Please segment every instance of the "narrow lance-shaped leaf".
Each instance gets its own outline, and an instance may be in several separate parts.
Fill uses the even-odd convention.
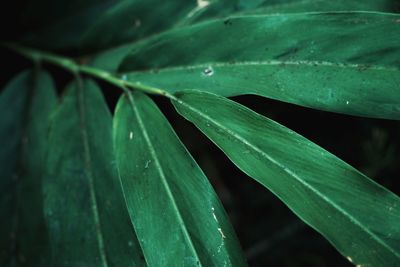
[[[17,169],[19,146],[22,138],[24,111],[24,106],[28,97],[28,90],[20,90],[26,88],[26,84],[28,79],[28,73],[22,73],[17,76],[6,85],[0,96],[0,109],[1,113],[0,136],[1,140],[0,159],[1,166],[0,171],[0,217],[2,217],[0,231],[0,264],[5,265],[11,260],[10,255],[13,249],[12,241],[15,236],[16,210],[16,191]]]
[[[395,11],[395,3],[391,0],[354,0],[350,1],[344,0],[329,1],[325,0],[290,0],[288,1],[278,1],[279,3],[271,4],[271,1],[265,1],[254,8],[240,12],[243,14],[277,14],[288,13],[311,12],[342,11],[366,11],[393,12]]]
[[[91,80],[78,80],[68,86],[66,94],[53,119],[51,127],[47,165],[47,174],[44,183],[44,203],[46,216],[52,248],[52,265],[59,266],[145,266],[140,248],[124,202],[121,186],[118,177],[113,156],[112,135],[112,120],[109,110],[97,85]]]
[[[0,133],[2,143],[0,153],[0,175],[1,179],[0,183],[1,241],[0,265],[5,266],[12,262],[18,266],[46,266],[47,249],[47,237],[44,225],[41,188],[41,181],[43,172],[50,113],[55,105],[55,95],[54,86],[50,77],[46,72],[36,71],[25,71],[16,76],[6,87],[0,97],[0,112],[1,116]]]
[[[223,0],[209,2],[200,10],[192,16],[185,16],[176,26],[188,25],[214,18],[225,18],[229,16],[264,14],[280,14],[302,12],[311,12],[348,11],[352,10],[367,11],[394,12],[396,7],[391,0],[356,0],[352,1],[342,0],[333,1],[319,0],[311,0],[307,1],[301,0],[290,0],[277,3],[273,1],[254,1],[257,3],[249,4],[250,1],[243,1],[243,3],[237,3],[241,1]],[[118,66],[121,62],[134,48],[138,44],[134,43],[128,43],[103,51],[97,54],[90,59],[90,65],[109,71],[114,72],[118,69]]]
[[[27,28],[32,23],[41,22],[35,28],[24,35],[22,41],[30,44],[51,49],[79,49],[93,53],[93,51],[110,47],[126,42],[131,42],[172,27],[181,19],[194,15],[200,11],[198,4],[195,0],[181,1],[137,0],[133,1],[129,0],[81,1],[62,1],[54,5],[53,1],[42,0],[32,2],[25,11],[24,24]],[[53,15],[58,12],[58,16]]]
[[[246,94],[255,94],[312,108],[354,115],[392,119],[400,119],[400,15],[391,14],[356,12],[332,12],[326,13],[296,14],[234,17],[223,20],[215,20],[188,27],[173,30],[146,40],[136,46],[120,67],[120,71],[127,74],[127,79],[171,92],[175,92],[187,89],[198,89],[226,96]]]
[[[129,211],[147,262],[151,266],[246,266],[236,238],[231,226],[220,202],[204,174],[179,140],[166,119],[151,100],[142,93],[133,93],[121,97],[118,103],[114,120],[114,139],[118,166]]]
[[[17,235],[17,251],[19,263],[18,266],[48,266],[49,261],[48,236],[44,221],[42,187],[42,181],[45,170],[45,161],[47,153],[48,143],[48,133],[50,122],[50,116],[56,104],[56,96],[54,83],[48,73],[38,70],[34,70],[30,75],[27,85],[31,87],[28,102],[25,106],[26,110],[24,122],[24,131],[22,139],[20,162],[18,167],[20,175],[17,196],[18,210],[17,217],[18,222]]]
[[[371,180],[344,162],[315,144],[285,127],[246,108],[226,98],[203,92],[185,92],[177,95],[177,99],[173,102],[179,113],[192,122],[216,144],[243,171],[273,192],[296,214],[304,221],[318,231],[334,245],[337,250],[358,266],[398,266],[400,262],[400,198],[394,194]]]
[[[241,14],[251,15],[258,14],[283,14],[288,13],[311,12],[344,11],[352,11],[350,10],[365,11],[394,12],[396,7],[392,0],[351,0],[353,1],[343,0],[330,1],[324,0],[280,0],[276,1],[264,0],[256,0],[252,1],[246,0],[242,1],[222,0],[212,2],[202,13],[201,13],[194,17],[186,19],[186,24],[192,24],[196,22],[203,21],[208,18],[222,18],[228,16],[235,16]]]

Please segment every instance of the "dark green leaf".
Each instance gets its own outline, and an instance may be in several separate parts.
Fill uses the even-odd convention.
[[[24,85],[32,88],[28,95],[29,104],[25,104],[24,133],[22,139],[20,162],[18,167],[20,175],[17,195],[18,199],[18,221],[17,238],[18,258],[20,262],[19,266],[48,266],[48,255],[49,257],[47,230],[44,223],[42,193],[42,180],[45,170],[45,160],[47,155],[48,141],[48,133],[50,122],[50,115],[54,108],[56,103],[56,99],[55,88],[50,76],[44,72],[34,71]]]
[[[89,80],[83,81],[79,79],[69,86],[61,104],[53,118],[49,141],[49,153],[47,163],[47,174],[44,183],[44,198],[45,212],[51,241],[53,266],[145,266],[139,245],[124,202],[122,191],[113,156],[112,135],[112,119],[106,104],[100,91],[96,84]]]
[[[225,96],[231,96],[243,94],[255,94],[308,107],[348,114],[381,118],[400,119],[400,44],[400,15],[375,13],[358,13],[336,12],[334,13],[319,13],[236,17],[224,20],[217,20],[170,31],[141,42],[124,61],[121,68],[129,80],[173,92],[189,89],[196,89],[208,91]]]
[[[0,109],[1,115],[0,134],[1,138],[0,161],[1,165],[0,172],[0,211],[2,220],[0,230],[0,261],[0,265],[5,265],[9,259],[13,246],[12,242],[15,237],[16,209],[16,192],[17,168],[20,142],[22,138],[23,129],[24,107],[27,100],[28,93],[26,89],[28,74],[27,72],[20,74],[8,83],[5,88],[0,97]]]
[[[150,266],[246,266],[234,233],[221,204],[207,179],[175,134],[168,122],[150,99],[141,93],[135,93],[128,96],[124,95],[120,100],[117,106],[114,122],[114,139],[118,166],[129,211],[147,261]]]
[[[0,153],[0,178],[0,200],[1,224],[0,265],[6,265],[7,261],[11,262],[19,259],[18,266],[47,266],[46,261],[46,231],[44,227],[41,186],[41,181],[44,168],[44,164],[47,147],[47,136],[50,114],[56,101],[54,88],[51,78],[46,72],[37,71],[24,71],[14,78],[6,87],[0,97],[0,111],[1,117],[0,134],[2,143]]]
[[[203,92],[185,92],[178,94],[174,104],[180,114],[192,122],[216,144],[220,147],[229,158],[243,171],[273,192],[295,213],[303,220],[323,235],[350,261],[359,266],[400,266],[400,198],[394,194],[371,180],[347,164],[310,141],[281,125],[223,97]]]
[[[38,18],[43,22],[34,30],[29,32],[23,39],[24,42],[44,48],[55,49],[82,49],[93,53],[93,49],[101,49],[120,44],[124,42],[130,42],[169,28],[176,24],[180,20],[197,12],[196,0],[184,1],[168,1],[148,0],[91,1],[87,4],[86,1],[64,1],[58,2],[55,7],[53,1],[41,0],[32,2],[35,3],[28,7],[25,18],[35,14],[31,20],[35,22],[41,13],[43,18]],[[58,18],[52,15],[54,12],[59,13]],[[29,25],[30,20],[27,20],[26,24]],[[63,8],[68,11],[62,12]]]

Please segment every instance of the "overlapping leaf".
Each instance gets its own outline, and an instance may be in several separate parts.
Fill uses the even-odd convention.
[[[0,97],[0,113],[2,117],[0,128],[1,143],[0,156],[0,191],[1,232],[0,247],[0,264],[5,267],[7,263],[19,266],[46,266],[47,256],[46,230],[44,226],[41,187],[44,168],[44,163],[47,147],[47,135],[50,114],[55,103],[55,95],[53,83],[49,75],[39,70],[22,72],[14,78],[6,87]]]
[[[211,18],[222,18],[230,15],[247,14],[283,14],[288,13],[311,12],[334,11],[374,11],[394,13],[398,7],[392,0],[354,0],[350,1],[344,0],[329,1],[325,0],[265,0],[255,0],[251,1],[245,0],[242,1],[220,0],[212,3],[201,13],[194,18],[186,20],[186,24],[191,24]]]
[[[240,169],[272,191],[295,213],[303,220],[322,234],[349,260],[358,266],[396,266],[400,264],[400,198],[371,180],[347,164],[310,141],[283,126],[225,98],[204,92],[186,92],[177,94],[177,99],[173,102],[179,113],[192,122],[216,144]]]
[[[141,93],[134,93],[128,96],[122,96],[117,106],[114,122],[114,135],[116,150],[117,162],[129,211],[148,264],[153,266],[246,266],[243,257],[232,228],[219,200],[207,179],[175,134],[168,122],[150,99]]]
[[[172,92],[188,89],[199,89],[226,96],[245,94],[255,94],[308,107],[348,114],[381,118],[396,119],[400,118],[400,55],[400,15],[357,12],[336,12],[332,13],[322,13],[235,17],[223,20],[217,20],[170,31],[141,42],[124,61],[120,67],[121,72],[127,73],[127,79]],[[109,55],[96,63],[101,66],[106,60],[110,69],[115,62]]]
[[[61,104],[54,116],[50,134],[46,176],[44,182],[44,202],[46,219],[49,229],[53,266],[146,266],[126,208],[119,179],[117,173],[113,156],[111,115],[99,89],[91,80],[77,81],[69,86]]]

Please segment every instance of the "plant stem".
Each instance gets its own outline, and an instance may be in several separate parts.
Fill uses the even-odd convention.
[[[32,60],[37,63],[41,61],[47,62],[56,65],[65,69],[75,74],[80,73],[84,73],[103,80],[123,89],[130,88],[142,91],[147,93],[165,96],[172,99],[175,99],[175,97],[164,90],[141,84],[140,82],[128,81],[115,75],[111,73],[100,69],[85,65],[81,65],[71,59],[50,53],[29,48],[14,44],[3,44],[3,45],[16,52]]]

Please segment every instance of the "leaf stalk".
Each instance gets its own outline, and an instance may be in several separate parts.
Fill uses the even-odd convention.
[[[81,73],[86,74],[91,76],[105,81],[111,84],[124,90],[128,88],[145,92],[146,93],[164,96],[173,99],[176,97],[161,89],[141,84],[141,82],[129,81],[112,73],[96,68],[87,65],[83,65],[79,64],[72,59],[51,53],[34,49],[16,44],[11,44],[7,43],[2,45],[18,53],[23,56],[32,60],[37,64],[43,61],[51,64],[55,65],[75,74]]]

